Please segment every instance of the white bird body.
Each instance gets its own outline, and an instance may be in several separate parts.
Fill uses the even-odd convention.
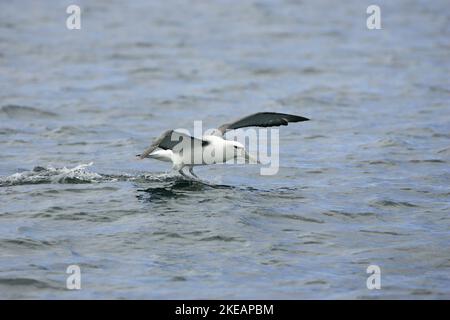
[[[221,137],[210,135],[206,135],[201,138],[209,143],[206,147],[192,148],[191,153],[187,152],[175,152],[169,149],[167,150],[159,149],[161,150],[156,150],[149,154],[147,157],[166,162],[172,162],[173,166],[172,169],[179,171],[185,167],[213,164],[224,163],[239,156],[246,158],[246,153],[242,144],[236,141],[226,140]],[[201,161],[192,161],[192,159],[198,159]]]
[[[174,158],[173,157],[174,155],[172,150],[165,150],[162,149],[154,151],[152,153],[148,155],[148,158],[152,158],[158,160],[166,162],[174,162]]]
[[[173,130],[167,130],[150,145],[142,154],[138,155],[138,159],[151,158],[167,162],[172,162],[173,169],[176,170],[185,177],[190,178],[183,172],[183,168],[188,167],[191,174],[196,177],[193,171],[194,166],[224,163],[232,159],[243,158],[251,163],[259,163],[259,161],[248,154],[242,144],[236,141],[228,140],[224,139],[226,131],[241,128],[253,126],[266,127],[286,125],[290,122],[297,122],[310,120],[306,118],[294,115],[270,112],[262,112],[250,115],[231,123],[224,124],[217,129],[210,135],[206,135],[201,138],[195,138],[183,133],[177,132]]]

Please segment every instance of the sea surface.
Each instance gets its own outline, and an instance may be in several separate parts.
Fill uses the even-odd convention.
[[[68,1],[1,1],[0,6],[0,299],[80,299],[85,298],[166,299],[195,298],[228,299],[450,299],[450,1],[380,1],[382,30],[368,30],[366,9],[373,1],[81,1],[81,30],[66,29]],[[259,111],[286,112],[312,119],[280,128],[279,174],[263,177],[258,165],[218,165],[195,169],[202,181],[190,181],[171,171],[170,164],[148,159],[141,161],[135,159],[162,131],[174,128],[193,129],[194,121],[203,120],[204,129]],[[81,271],[81,290],[67,290],[68,266],[77,264]],[[367,268],[373,264],[381,269],[381,289],[367,289]]]

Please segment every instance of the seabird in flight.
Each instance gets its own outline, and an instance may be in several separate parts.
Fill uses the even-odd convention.
[[[217,128],[209,135],[205,135],[201,138],[196,138],[174,130],[167,130],[159,137],[141,154],[136,156],[140,159],[150,158],[168,162],[172,162],[173,168],[186,178],[191,178],[182,170],[187,167],[191,175],[198,178],[193,171],[193,166],[220,163],[224,163],[229,160],[241,157],[248,161],[260,163],[247,152],[242,144],[236,141],[228,140],[224,139],[225,133],[230,130],[253,126],[258,127],[287,126],[289,122],[298,122],[310,120],[307,118],[289,114],[270,112],[260,112],[242,118],[236,121],[224,124]]]

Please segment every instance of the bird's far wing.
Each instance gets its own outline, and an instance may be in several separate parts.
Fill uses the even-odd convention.
[[[167,130],[162,134],[141,154],[136,156],[140,159],[144,159],[156,149],[159,148],[167,150],[168,149],[172,150],[179,144],[188,140],[191,143],[189,144],[192,148],[195,144],[201,145],[199,146],[205,147],[209,143],[206,141],[201,139],[195,138],[186,134],[172,130]]]
[[[260,112],[245,117],[231,123],[228,123],[221,126],[217,129],[224,135],[226,131],[241,128],[253,126],[260,127],[285,126],[289,124],[287,123],[293,122],[308,121],[309,119],[304,117],[293,115],[281,113],[269,112]]]

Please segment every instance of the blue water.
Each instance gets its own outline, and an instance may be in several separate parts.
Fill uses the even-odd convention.
[[[450,76],[450,6],[448,1],[378,1],[382,15],[382,30],[367,30],[366,23],[368,1],[281,1],[141,1],[77,1],[82,9],[82,30],[66,30],[66,8],[70,1],[13,1],[0,3],[0,298],[17,298],[195,298],[340,299],[344,298],[445,299],[450,297]],[[276,176],[259,176],[259,166],[227,165],[204,167],[195,170],[205,183],[182,180],[167,164],[151,160],[138,161],[133,158],[164,130],[174,128],[192,129],[194,120],[203,120],[206,129],[257,111],[276,111],[301,115],[313,120],[280,128],[280,170]],[[66,289],[67,266],[75,264],[81,266],[81,290]],[[376,264],[381,270],[381,290],[367,290],[367,266]]]

